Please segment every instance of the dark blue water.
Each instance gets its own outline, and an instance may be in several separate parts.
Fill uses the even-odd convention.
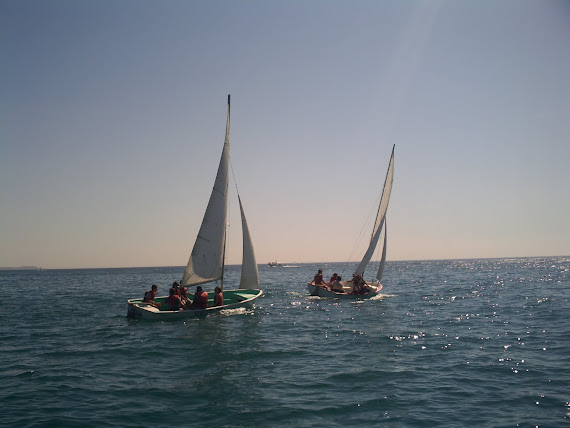
[[[328,264],[275,268],[259,267],[264,293],[253,310],[237,310],[182,322],[146,322],[126,319],[126,298],[141,297],[153,282],[159,285],[159,294],[182,275],[182,268],[153,268],[0,272],[0,426],[61,427],[273,426],[508,427],[569,427],[570,375],[570,257],[403,262],[389,262],[385,272],[383,297],[364,301],[333,300],[309,296],[304,284],[321,266],[326,276],[336,271],[348,277],[354,265]],[[238,279],[239,269],[230,266],[228,276]]]

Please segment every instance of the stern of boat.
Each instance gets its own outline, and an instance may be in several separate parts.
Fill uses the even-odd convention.
[[[311,296],[318,296],[319,287],[315,286],[314,283],[310,282],[307,283],[308,290]]]
[[[140,308],[136,303],[129,300],[127,302],[128,309],[127,307],[127,318],[135,319],[138,318],[142,318],[142,312]]]

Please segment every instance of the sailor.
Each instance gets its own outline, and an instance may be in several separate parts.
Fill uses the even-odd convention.
[[[144,295],[143,302],[145,302],[149,303],[153,302],[157,292],[157,285],[152,284],[151,290],[146,291]]]
[[[144,295],[143,302],[150,304],[152,306],[159,307],[159,303],[158,305],[154,300],[156,296],[157,290],[158,289],[157,285],[153,284],[151,288],[151,290],[146,291]]]
[[[354,274],[353,277],[352,281],[353,283],[353,293],[359,295],[357,294],[361,294],[361,283],[362,279],[361,275],[357,274]]]
[[[342,277],[339,275],[335,278],[334,282],[331,282],[331,289],[333,292],[340,293],[345,293],[341,282]]]
[[[180,297],[181,297],[181,293],[180,284],[178,281],[174,281],[172,285],[172,289],[173,287],[176,291],[176,294]]]
[[[206,309],[208,306],[208,293],[204,291],[203,290],[201,286],[198,286],[194,295],[192,306],[193,309]]]
[[[187,287],[179,287],[180,293],[181,304],[185,307],[191,305],[191,302],[187,294]]]
[[[176,289],[173,286],[169,291],[169,296],[166,301],[168,305],[168,310],[172,311],[176,311],[180,310],[181,303],[180,298],[177,293]]]
[[[318,269],[318,273],[314,276],[314,284],[317,286],[324,286],[322,270],[320,269]]]
[[[220,285],[215,287],[214,306],[223,306],[224,304],[224,299]]]

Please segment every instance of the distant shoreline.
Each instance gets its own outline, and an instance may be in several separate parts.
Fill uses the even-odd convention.
[[[117,269],[167,269],[174,268],[183,270],[186,266],[135,266],[113,267],[84,267],[62,268],[46,268],[34,266],[22,266],[20,267],[0,267],[0,271],[34,271],[57,270],[74,270]],[[495,259],[522,259],[557,258],[570,258],[570,255],[550,255],[548,256],[529,256],[497,257],[484,257],[462,258],[429,259],[405,260],[387,260],[388,263],[401,262],[443,262],[447,261],[454,262],[461,261]],[[281,263],[282,267],[289,265],[294,265],[298,266],[307,265],[318,265],[341,264],[358,264],[354,261],[344,261],[342,262],[308,262],[286,263]],[[258,267],[267,267],[267,263],[258,263]],[[241,264],[227,264],[224,266],[235,266],[239,267]],[[373,264],[379,261],[372,261]]]

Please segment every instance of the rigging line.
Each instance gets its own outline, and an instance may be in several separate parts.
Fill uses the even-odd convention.
[[[230,169],[234,183],[238,197],[240,196],[238,187],[234,172],[233,165],[231,161],[231,159],[229,159]]]
[[[369,227],[371,223],[371,218],[376,212],[380,202],[381,194],[380,194],[370,207],[368,214],[362,226],[358,236],[349,255],[348,262],[355,262],[355,255],[361,245],[365,232]],[[364,250],[365,251],[370,242],[368,241]]]
[[[230,247],[230,235],[229,231],[231,224],[230,220],[231,218],[231,208],[232,204],[228,202],[228,217],[226,220],[227,225],[226,238],[226,248],[229,249]],[[233,165],[230,157],[229,162],[231,174],[236,190],[237,195],[239,200],[240,196],[236,178],[235,177],[234,168],[233,170]],[[228,197],[231,198],[231,194],[232,193],[228,192]],[[227,250],[226,253],[227,255]]]

